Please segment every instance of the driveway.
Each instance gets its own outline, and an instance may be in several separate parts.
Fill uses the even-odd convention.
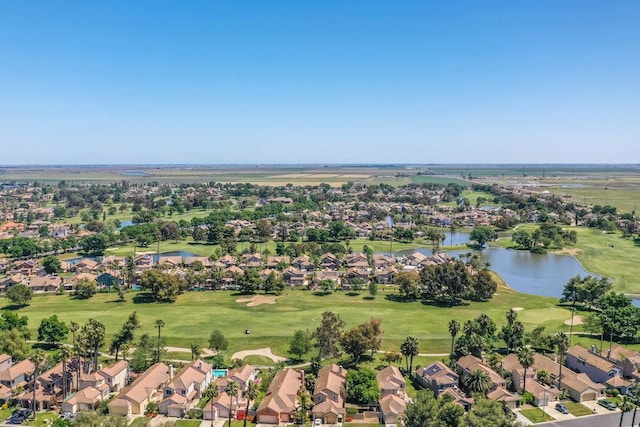
[[[573,419],[577,418],[574,415],[570,414],[564,414],[555,409],[555,402],[554,404],[545,406],[541,408],[545,411],[545,412],[554,418],[555,420],[560,421]]]

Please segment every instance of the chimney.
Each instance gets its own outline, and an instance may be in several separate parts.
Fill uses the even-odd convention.
[[[301,369],[299,372],[299,376],[303,387],[304,387],[305,381],[304,372],[305,371]]]
[[[169,367],[169,378],[170,380],[174,378],[175,372],[173,364],[170,364]]]

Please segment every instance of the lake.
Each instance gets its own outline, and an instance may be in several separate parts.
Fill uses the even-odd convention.
[[[561,298],[564,286],[570,278],[578,275],[583,276],[594,275],[584,269],[574,257],[566,255],[544,254],[534,254],[524,251],[509,250],[501,248],[492,248],[479,251],[466,250],[452,251],[446,251],[449,255],[457,257],[461,254],[470,252],[479,255],[482,261],[490,263],[489,269],[500,275],[511,288],[524,293]],[[431,251],[428,247],[416,250],[426,255],[431,255]],[[411,250],[396,253],[398,255],[407,255],[416,251]]]

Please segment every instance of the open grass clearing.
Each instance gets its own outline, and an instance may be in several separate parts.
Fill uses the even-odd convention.
[[[176,420],[173,425],[175,427],[198,427],[202,424],[200,420]]]
[[[383,350],[397,350],[406,336],[415,334],[421,341],[420,353],[446,353],[450,351],[450,338],[447,321],[454,318],[462,323],[483,313],[489,314],[499,325],[505,323],[505,313],[512,307],[525,307],[518,317],[530,328],[540,324],[546,326],[548,331],[565,330],[564,320],[570,315],[569,309],[557,306],[557,299],[516,293],[507,287],[501,286],[492,301],[450,308],[425,305],[418,301],[403,302],[395,288],[382,287],[375,299],[369,300],[366,293],[351,296],[343,291],[321,296],[305,290],[289,289],[278,297],[278,303],[251,307],[235,302],[240,295],[226,291],[186,292],[173,303],[134,303],[136,293],[126,293],[126,302],[118,303],[116,294],[98,294],[88,300],[78,300],[66,295],[36,295],[29,306],[16,310],[19,314],[28,316],[31,333],[35,336],[41,320],[54,314],[67,323],[73,320],[84,324],[90,317],[105,323],[108,338],[116,333],[131,312],[136,311],[142,326],[139,332],[155,335],[154,320],[163,318],[167,325],[161,330],[168,346],[187,347],[194,341],[205,344],[212,330],[222,330],[229,341],[228,355],[241,350],[270,347],[276,355],[287,357],[288,342],[296,329],[313,330],[319,325],[322,313],[327,310],[335,311],[346,323],[347,329],[374,317],[382,318],[384,333]],[[0,299],[0,309],[7,309],[8,301]],[[245,334],[245,329],[250,329],[252,334]]]
[[[35,419],[30,419],[22,425],[42,427],[40,426],[46,426],[50,425],[55,419],[59,418],[59,414],[52,412],[40,412],[36,414]]]
[[[567,402],[562,402],[567,408],[571,414],[577,417],[582,416],[588,415],[592,415],[593,411],[589,408],[582,404],[571,401],[565,401]]]
[[[529,409],[520,409],[520,413],[532,422],[535,423],[539,423],[556,420],[554,418],[539,408],[531,408]]]
[[[147,417],[139,417],[134,419],[131,423],[129,427],[142,427],[146,426],[151,422],[151,418]]]

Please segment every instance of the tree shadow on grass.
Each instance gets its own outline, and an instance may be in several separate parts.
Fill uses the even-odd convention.
[[[131,301],[135,304],[141,304],[150,303],[157,302],[151,293],[144,292],[140,292],[135,295]]]
[[[390,301],[404,303],[409,303],[415,301],[414,299],[408,298],[402,295],[396,294],[387,294],[384,298]]]
[[[15,311],[28,306],[28,304],[26,305],[10,304],[12,305],[8,305],[2,308],[2,311]]]
[[[315,296],[319,296],[323,297],[326,296],[331,295],[331,292],[319,291],[315,291],[317,292],[313,292],[314,297]]]
[[[376,298],[373,296],[364,296],[363,299],[366,300],[373,300]]]
[[[640,246],[640,238],[636,238],[632,241],[634,241],[634,245],[639,246]]]
[[[351,297],[354,297],[360,295],[360,293],[351,291],[352,292],[348,292],[344,295]]]

